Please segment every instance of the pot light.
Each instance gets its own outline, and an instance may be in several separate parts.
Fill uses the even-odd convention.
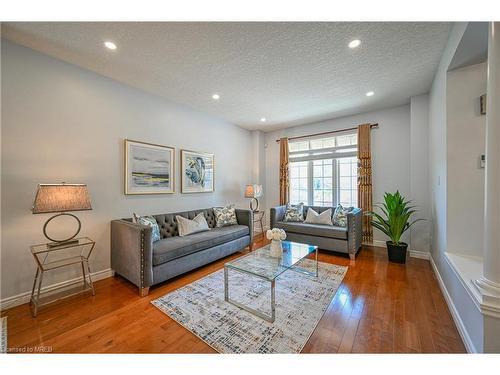
[[[358,47],[361,43],[361,41],[357,39],[354,39],[356,40],[352,40],[348,45],[350,49]]]
[[[260,120],[260,122],[265,122],[268,120],[264,117],[263,116]]]
[[[374,92],[372,91],[370,91],[366,93],[366,96],[370,97],[374,95]]]
[[[220,99],[220,95],[218,94],[213,94],[212,97],[212,99],[217,100],[219,100]]]
[[[116,44],[110,41],[106,41],[104,44],[106,48],[110,49],[111,50],[116,50],[117,48]]]

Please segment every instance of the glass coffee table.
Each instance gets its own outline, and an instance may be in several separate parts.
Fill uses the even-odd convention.
[[[245,256],[224,264],[224,296],[226,301],[234,305],[270,322],[274,322],[275,318],[275,282],[277,277],[287,270],[291,270],[313,276],[318,277],[318,247],[316,246],[286,241],[283,241],[283,254],[279,257],[272,256],[270,250],[270,245],[265,246]],[[244,304],[231,299],[229,296],[229,270],[257,277],[269,282],[271,287],[271,314],[252,308]],[[315,254],[315,271],[312,272],[300,267],[299,263],[313,253]]]

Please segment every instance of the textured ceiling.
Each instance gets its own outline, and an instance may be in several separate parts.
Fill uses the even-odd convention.
[[[91,70],[108,77],[162,96],[170,100],[210,114],[249,129],[272,130],[407,103],[411,96],[428,92],[451,28],[450,23],[205,23],[8,23],[2,25],[2,37]],[[111,40],[119,46],[115,52],[103,48],[104,40]],[[347,43],[353,39],[361,39],[362,45],[355,49],[349,49]],[[214,92],[220,94],[221,99],[215,102],[211,97]],[[365,92],[375,90],[375,96],[366,97]],[[267,117],[266,124],[259,121],[260,117]]]

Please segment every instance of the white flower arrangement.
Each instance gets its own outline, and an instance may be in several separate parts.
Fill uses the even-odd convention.
[[[286,234],[284,230],[282,229],[276,228],[272,228],[274,229],[267,230],[266,235],[267,239],[276,241],[285,240],[286,238]]]

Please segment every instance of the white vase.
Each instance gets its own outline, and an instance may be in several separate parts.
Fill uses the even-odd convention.
[[[283,253],[282,242],[281,240],[273,240],[271,241],[270,250],[270,255],[273,257],[281,257]]]

